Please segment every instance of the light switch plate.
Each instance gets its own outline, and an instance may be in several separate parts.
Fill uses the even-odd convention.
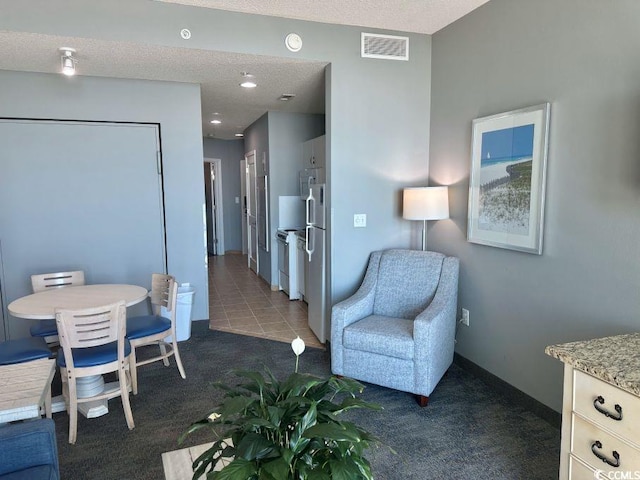
[[[366,214],[354,214],[353,226],[356,228],[362,228],[366,227]]]

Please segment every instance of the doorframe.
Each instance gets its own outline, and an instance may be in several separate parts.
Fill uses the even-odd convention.
[[[204,157],[204,163],[213,164],[216,176],[215,181],[214,195],[215,207],[216,236],[217,242],[215,246],[216,255],[221,256],[225,254],[224,235],[224,216],[223,197],[222,193],[223,187],[222,162],[220,158],[208,158]],[[212,188],[212,181],[209,177],[208,188]]]

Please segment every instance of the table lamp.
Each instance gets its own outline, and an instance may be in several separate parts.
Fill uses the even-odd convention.
[[[449,218],[448,193],[448,186],[438,186],[436,187],[421,187],[405,188],[403,191],[403,218],[410,220],[423,220],[422,243],[422,251],[426,250],[426,220],[437,220]]]

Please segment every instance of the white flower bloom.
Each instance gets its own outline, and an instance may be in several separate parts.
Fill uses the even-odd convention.
[[[305,348],[305,343],[299,336],[291,342],[292,349],[296,356],[298,356],[304,352]]]
[[[211,414],[208,417],[209,422],[214,422],[219,418],[221,417],[221,414],[215,412]]]

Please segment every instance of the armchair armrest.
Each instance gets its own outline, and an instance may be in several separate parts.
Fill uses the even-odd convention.
[[[353,323],[372,314],[374,305],[376,284],[381,252],[374,252],[371,255],[364,279],[358,290],[350,297],[338,303],[332,307],[331,324],[331,350],[332,372],[338,375],[343,374],[343,361],[342,348],[343,330],[348,326]]]
[[[459,268],[459,260],[454,257],[446,257],[443,262],[440,280],[434,298],[427,308],[417,316],[414,322],[414,343],[415,380],[418,390],[427,392],[419,394],[428,396],[452,362],[455,344],[455,338]]]
[[[50,419],[39,419],[0,426],[0,476],[16,472],[23,472],[25,478],[55,480],[59,480],[59,471],[58,456],[54,422]]]

